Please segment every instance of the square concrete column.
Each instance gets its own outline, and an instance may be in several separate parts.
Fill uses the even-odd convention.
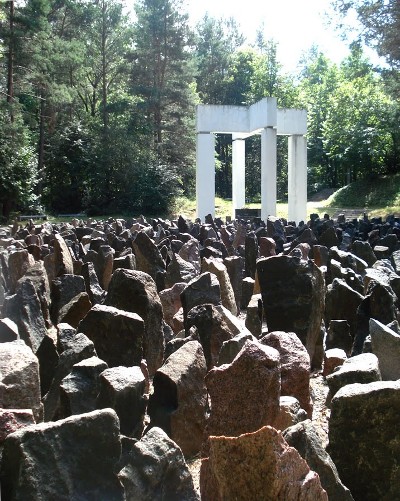
[[[307,144],[305,136],[301,135],[293,135],[288,137],[288,219],[297,223],[301,221],[306,221],[307,217]]]
[[[261,216],[264,221],[270,215],[276,216],[276,201],[277,197],[276,192],[277,166],[277,132],[275,128],[271,127],[267,127],[262,130],[261,135]]]
[[[232,217],[235,218],[235,209],[243,208],[245,204],[245,139],[242,135],[234,134],[232,136]]]
[[[211,214],[214,218],[215,212],[215,136],[211,133],[198,133],[197,136],[196,155],[197,159],[196,182],[197,217],[199,217],[203,222],[206,215]]]

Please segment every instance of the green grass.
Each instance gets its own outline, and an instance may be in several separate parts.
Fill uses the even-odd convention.
[[[391,176],[384,176],[373,179],[364,179],[350,184],[336,191],[328,200],[329,206],[344,207],[360,207],[368,209],[379,209],[394,208],[399,210],[400,206],[400,174],[396,174]]]

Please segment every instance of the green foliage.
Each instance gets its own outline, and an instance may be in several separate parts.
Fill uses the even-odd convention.
[[[363,54],[359,44],[352,44],[350,56],[344,60],[340,66],[335,65],[315,48],[304,62],[303,79],[300,84],[301,97],[308,110],[308,139],[309,193],[325,187],[339,187],[359,178],[366,177],[372,173],[381,174],[395,171],[399,168],[398,141],[394,119],[399,109],[398,104],[386,92],[383,79],[373,69]]]
[[[77,122],[60,128],[53,136],[47,159],[46,178],[44,184],[43,201],[47,207],[58,213],[67,212],[77,213],[83,209],[86,195],[87,181],[90,174],[90,167],[95,167],[95,158],[93,158],[92,142],[89,132],[81,123]]]
[[[2,211],[2,217],[8,218],[11,212],[15,210],[33,210],[37,205],[38,201],[35,195],[34,190],[37,180],[37,176],[34,159],[34,152],[30,144],[30,138],[27,130],[23,126],[21,118],[16,109],[13,110],[13,121],[10,120],[10,109],[3,104],[0,104],[0,122],[2,126],[0,129],[0,204]]]
[[[396,174],[391,176],[373,176],[357,181],[345,186],[334,193],[329,200],[329,205],[333,207],[360,207],[368,209],[391,207],[400,207],[400,174]]]
[[[237,22],[205,16],[192,34],[184,8],[184,0],[139,0],[135,3],[136,17],[134,22],[124,15],[124,0],[27,0],[23,2],[4,2],[0,4],[0,165],[0,201],[5,215],[15,208],[28,209],[35,201],[35,193],[40,193],[47,207],[57,212],[165,212],[179,193],[193,194],[195,179],[195,105],[199,102],[214,104],[249,105],[266,96],[276,96],[279,107],[306,107],[308,112],[308,143],[309,193],[325,187],[338,187],[352,180],[398,172],[400,164],[398,41],[398,2],[373,0],[335,1],[343,11],[353,6],[364,24],[368,41],[390,60],[392,67],[378,74],[365,58],[359,45],[353,43],[350,56],[339,65],[334,64],[315,48],[304,59],[302,73],[296,76],[285,74],[279,62],[279,47],[260,26],[255,46],[247,47]],[[216,188],[218,194],[231,198],[231,136],[216,135]],[[259,201],[261,152],[259,135],[246,140],[246,197]],[[278,137],[278,199],[287,197],[287,139]]]
[[[198,93],[202,102],[209,104],[242,104],[242,101],[237,102],[232,100],[233,96],[227,94],[226,85],[232,76],[228,76],[229,69],[236,63],[232,59],[239,48],[244,42],[244,38],[240,31],[236,22],[232,19],[215,19],[206,14],[196,27],[195,40],[195,48],[194,57],[197,68],[196,80]]]
[[[329,111],[323,126],[324,146],[327,155],[338,167],[338,179],[339,185],[365,176],[371,173],[384,174],[387,170],[386,160],[392,147],[392,143],[388,121],[391,105],[390,99],[384,92],[381,80],[373,74],[372,70],[363,57],[358,47],[354,47],[350,56],[343,63],[341,67],[341,80],[336,91],[329,100]]]
[[[194,69],[189,51],[190,33],[187,22],[188,16],[183,11],[183,0],[140,0],[135,5],[137,20],[134,26],[135,46],[132,54],[131,93],[141,98],[138,107],[147,118],[149,130],[153,132],[153,150],[159,160],[159,164],[174,165],[183,176],[187,167],[194,163],[194,116],[195,96],[192,84],[194,79]]]
[[[361,34],[362,37],[367,43],[376,48],[379,55],[386,58],[390,65],[398,69],[400,68],[400,3],[396,0],[334,0],[333,4],[339,13],[344,17],[351,10],[355,11],[360,22],[364,29]]]

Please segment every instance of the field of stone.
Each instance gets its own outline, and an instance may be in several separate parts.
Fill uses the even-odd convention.
[[[66,223],[17,222],[0,230],[0,479],[2,500],[173,501],[277,500],[286,501],[395,501],[400,499],[400,328],[399,323],[400,273],[400,219],[313,215],[308,222],[294,223],[281,218],[235,220],[207,217],[205,221],[149,219],[72,220]]]

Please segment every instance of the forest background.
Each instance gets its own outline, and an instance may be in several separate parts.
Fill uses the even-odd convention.
[[[205,16],[194,28],[190,27],[183,0],[136,0],[134,4],[135,18],[127,16],[123,0],[13,0],[0,3],[0,218],[6,220],[14,211],[51,211],[55,213],[75,213],[86,211],[88,215],[112,213],[166,213],[178,195],[193,196],[195,185],[195,106],[200,103],[213,104],[248,105],[266,96],[276,96],[279,107],[308,109],[308,193],[312,194],[324,188],[338,188],[356,180],[394,174],[400,170],[400,3],[396,0],[332,0],[339,20],[354,8],[363,29],[358,40],[352,42],[349,55],[339,64],[332,62],[316,46],[303,55],[296,73],[285,73],[278,59],[279,47],[260,26],[253,44],[246,41],[236,21]],[[216,143],[216,191],[220,197],[231,198],[231,135],[218,135]],[[260,200],[260,137],[255,136],[246,140],[246,198],[254,203]],[[278,137],[278,199],[287,199],[287,139]],[[362,52],[364,42],[374,47],[387,62],[384,68],[374,67]]]

